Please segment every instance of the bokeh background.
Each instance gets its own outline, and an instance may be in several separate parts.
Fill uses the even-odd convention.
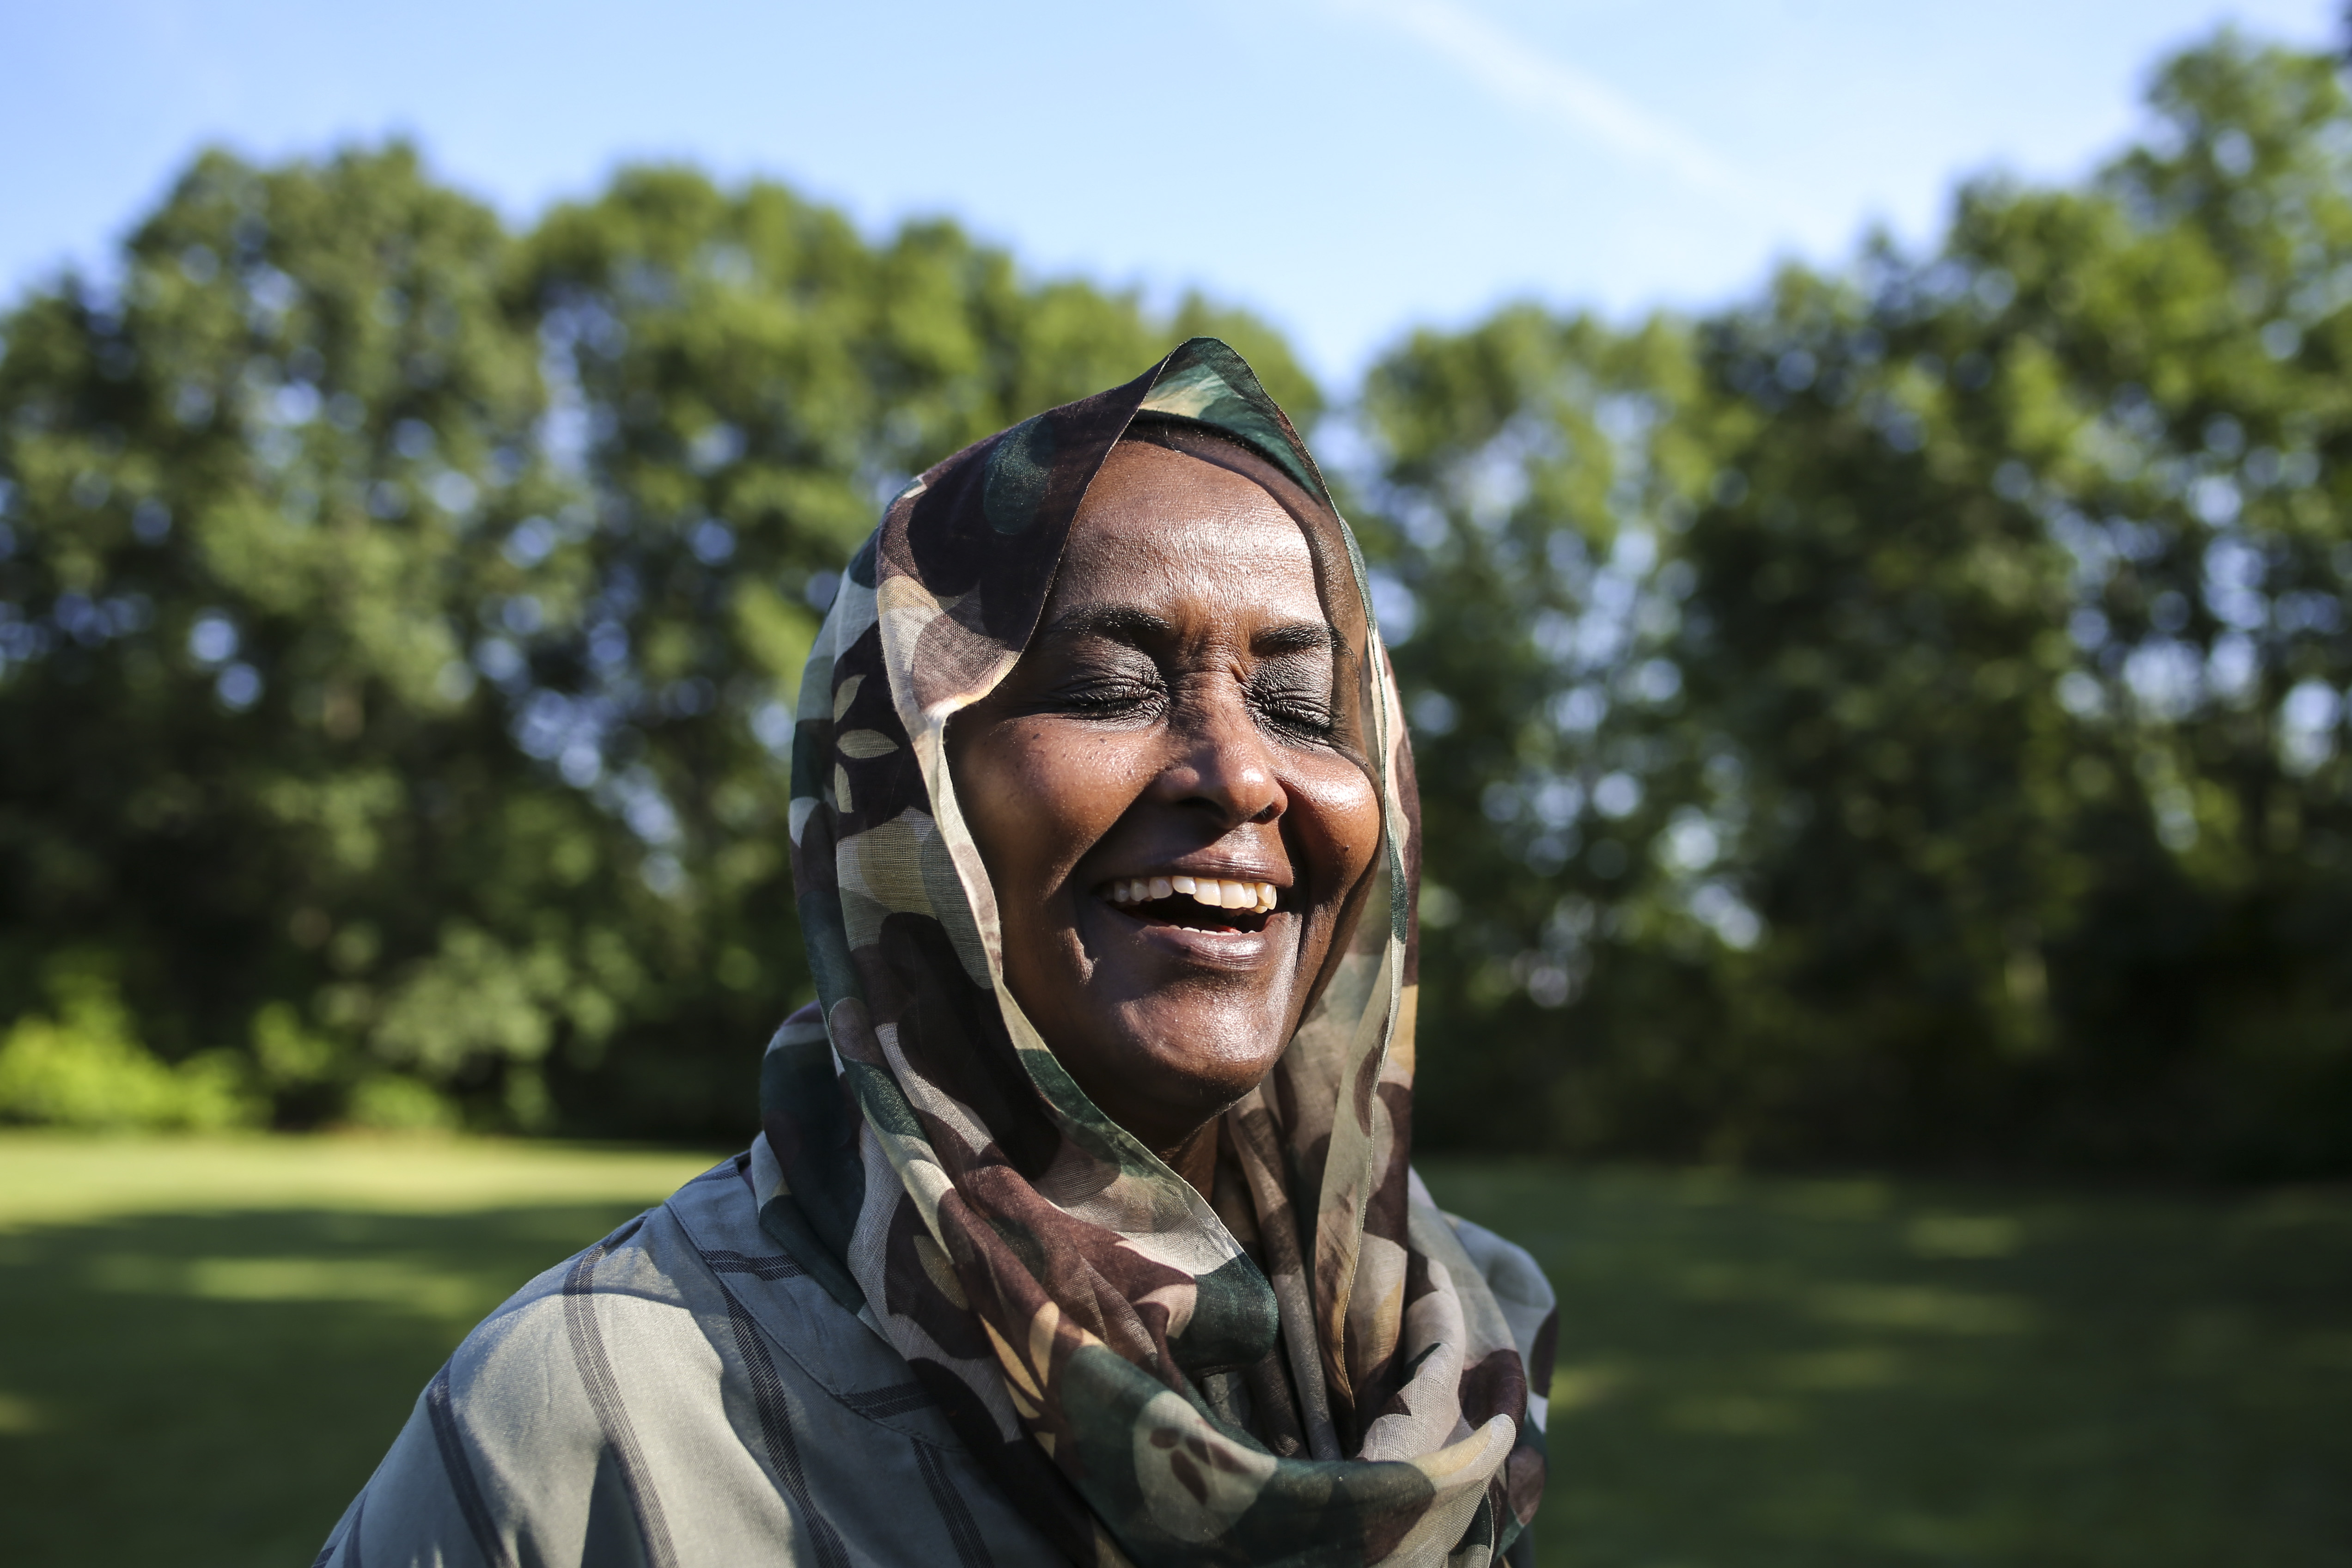
[[[1428,830],[1419,1139],[1441,1197],[1534,1245],[1564,1289],[1547,1562],[1610,1563],[2352,1563],[2352,33],[2327,5],[1507,5],[1498,0],[1213,1],[1108,18],[1097,7],[413,6],[364,16],[270,4],[9,8],[0,306],[0,1537],[38,1562],[278,1560],[311,1549],[463,1328],[512,1287],[750,1134],[759,1045],[810,989],[782,847],[794,684],[839,566],[909,472],[1035,409],[1129,378],[1192,331],[1227,337],[1311,433],[1362,536],[1415,730]]]

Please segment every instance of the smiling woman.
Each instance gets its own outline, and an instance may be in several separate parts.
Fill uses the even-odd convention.
[[[957,719],[948,734],[951,771],[999,904],[1007,986],[1092,1102],[1206,1193],[1212,1186],[1216,1115],[1256,1087],[1289,1039],[1381,843],[1381,805],[1364,758],[1351,646],[1326,620],[1307,531],[1312,500],[1246,447],[1149,424],[1111,451],[1081,505],[1037,635],[1003,683]]]
[[[1354,546],[1292,427],[1229,348],[1196,339],[1134,383],[1040,416],[939,464],[898,498],[851,566],[804,677],[793,761],[794,878],[820,999],[780,1029],[762,1068],[763,1133],[750,1150],[524,1290],[461,1345],[330,1542],[322,1562],[982,1563],[1524,1563],[1543,1474],[1540,1397],[1550,1371],[1551,1292],[1524,1252],[1433,1207],[1409,1166],[1418,831],[1409,753]]]

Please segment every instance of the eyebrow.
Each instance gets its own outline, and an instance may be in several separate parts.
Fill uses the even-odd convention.
[[[1302,652],[1321,653],[1342,651],[1342,642],[1335,629],[1322,623],[1294,623],[1269,628],[1253,639],[1253,651],[1262,656],[1279,656]]]
[[[1176,629],[1164,618],[1132,605],[1106,605],[1076,610],[1055,620],[1043,633],[1039,640],[1075,640],[1091,637],[1137,646],[1174,637]],[[1296,622],[1266,628],[1252,639],[1252,651],[1262,657],[1277,657],[1305,652],[1321,653],[1341,650],[1342,641],[1336,630],[1319,622]]]
[[[1109,605],[1079,609],[1061,616],[1044,630],[1041,639],[1071,640],[1092,637],[1137,645],[1174,636],[1174,629],[1165,619],[1131,605]]]

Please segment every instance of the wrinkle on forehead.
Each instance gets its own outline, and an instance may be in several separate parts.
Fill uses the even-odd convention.
[[[1073,523],[1043,619],[1048,630],[1082,607],[1108,603],[1192,606],[1214,611],[1230,625],[1236,617],[1329,626],[1317,584],[1313,553],[1302,525],[1257,483],[1221,467],[1160,447],[1129,444],[1114,448]]]

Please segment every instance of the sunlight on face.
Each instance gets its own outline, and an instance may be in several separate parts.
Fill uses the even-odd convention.
[[[1286,1044],[1379,841],[1381,816],[1372,782],[1351,738],[1344,681],[1354,680],[1318,596],[1313,556],[1299,525],[1257,484],[1214,463],[1146,444],[1121,443],[1106,461],[1077,516],[1037,634],[1003,686],[951,725],[949,750],[961,802],[996,891],[1003,927],[1007,984],[1058,1058],[1106,1113],[1164,1155],[1262,1079]]]

